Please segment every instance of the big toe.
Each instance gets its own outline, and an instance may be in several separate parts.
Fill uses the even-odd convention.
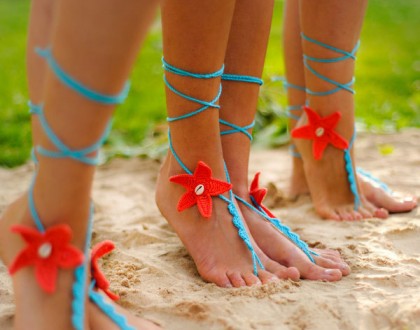
[[[390,194],[380,189],[379,189],[368,199],[379,208],[384,208],[390,212],[395,213],[408,212],[415,208],[418,204],[418,201],[416,197],[411,195],[406,195],[399,193],[394,193]]]

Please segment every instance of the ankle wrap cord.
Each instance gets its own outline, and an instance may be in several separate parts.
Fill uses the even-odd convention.
[[[247,232],[237,209],[234,203],[234,196],[232,190],[228,190],[229,197],[227,198],[221,194],[217,196],[222,200],[227,203],[228,210],[232,217],[232,223],[238,229],[238,234],[245,244],[251,253],[253,262],[253,270],[255,275],[258,275],[258,267],[264,270],[264,268],[252,245],[250,238]],[[210,108],[220,109],[220,107],[217,103],[222,91],[221,83],[219,88],[218,93],[214,99],[209,102],[198,99],[187,95],[181,92],[170,85],[164,73],[164,82],[170,90],[179,96],[203,106],[192,112],[180,116],[167,118],[168,122],[172,122],[188,118],[198,114]],[[221,77],[223,73],[224,67],[219,70],[212,73],[193,73],[175,67],[166,62],[163,57],[162,60],[164,70],[172,73],[181,76],[199,79],[209,79]],[[171,137],[170,130],[168,130],[169,147],[175,159],[187,174],[192,174],[192,172],[182,161],[176,152],[173,145]],[[224,165],[226,178],[228,183],[230,183],[230,178],[225,163]]]
[[[251,124],[242,127],[219,118],[219,123],[220,123],[233,129],[228,130],[220,132],[221,136],[236,133],[241,133],[245,135],[252,141],[253,139],[252,135],[247,131],[255,126],[255,120],[253,120]],[[227,74],[223,74],[221,78],[222,80],[227,81],[238,82],[251,83],[256,84],[260,86],[263,85],[262,79],[256,77],[244,75]]]
[[[106,138],[111,128],[111,122],[107,126],[105,132],[97,142],[86,148],[75,150],[70,148],[63,143],[53,130],[48,123],[44,113],[42,105],[34,105],[29,101],[30,113],[38,116],[41,125],[46,135],[58,151],[48,150],[41,146],[36,146],[32,151],[32,156],[35,163],[38,164],[36,152],[45,157],[56,158],[67,158],[88,165],[97,165],[98,161],[97,156],[89,156],[89,154],[96,152],[101,146]],[[105,95],[88,88],[73,78],[63,70],[60,67],[55,60],[49,48],[43,49],[36,48],[36,51],[40,56],[45,58],[51,70],[62,83],[80,95],[89,100],[107,105],[121,103],[127,95],[129,84],[126,84],[122,92],[117,95]],[[87,269],[88,257],[85,262],[74,270],[75,281],[72,290],[73,294],[72,309],[72,321],[73,327],[77,330],[83,330],[85,310],[84,302],[87,278]],[[29,189],[28,198],[30,213],[35,223],[38,230],[44,234],[45,228],[36,209],[34,198],[34,187],[38,169],[37,168]],[[87,256],[90,245],[93,221],[93,216],[94,210],[93,203],[91,203],[88,224],[87,236],[84,249],[85,256]]]
[[[307,244],[298,237],[300,236],[295,233],[287,226],[281,223],[281,221],[277,218],[270,217],[261,207],[254,199],[251,195],[252,205],[245,200],[235,194],[235,198],[250,209],[255,212],[268,221],[283,234],[288,238],[306,254],[309,259],[313,262],[315,262],[312,255],[318,255],[318,254],[310,250]],[[222,76],[222,80],[226,80],[249,83],[255,83],[261,85],[263,83],[261,79],[254,77],[237,75],[224,75]],[[253,124],[244,127],[240,127],[224,121],[220,120],[221,123],[226,124],[237,129],[221,132],[221,135],[232,134],[237,133],[241,133],[248,137],[252,142],[252,137],[250,133],[245,130],[253,127]],[[231,76],[235,77],[234,79],[230,79]]]
[[[335,52],[339,54],[339,56],[331,58],[319,58],[303,54],[303,60],[304,66],[313,74],[320,79],[325,81],[335,86],[335,87],[327,91],[314,91],[308,88],[301,86],[290,84],[286,82],[284,86],[294,88],[300,90],[305,90],[307,95],[316,96],[327,96],[335,93],[341,90],[344,90],[352,94],[356,93],[352,87],[355,81],[354,77],[348,82],[343,84],[325,76],[316,71],[310,64],[311,61],[317,63],[335,63],[349,59],[356,60],[356,53],[360,46],[360,41],[358,41],[353,49],[349,52],[337,48],[311,38],[302,33],[301,34],[302,38],[306,41],[317,45],[321,47]],[[354,142],[356,135],[356,129],[353,135],[349,142],[349,147],[344,150],[345,167],[351,191],[354,197],[354,209],[357,210],[360,206],[360,198],[356,182],[355,174],[353,170],[350,150]],[[296,148],[293,144],[290,148],[290,154],[295,157],[300,157],[300,154],[296,150]],[[298,120],[300,116],[291,115],[293,119]],[[297,110],[299,106],[291,106],[296,110]],[[308,99],[306,105],[310,104]]]

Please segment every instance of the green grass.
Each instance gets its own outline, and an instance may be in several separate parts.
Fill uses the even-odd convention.
[[[357,68],[356,99],[358,123],[368,129],[377,131],[390,130],[398,130],[406,126],[420,127],[420,66],[419,29],[420,6],[417,0],[396,1],[390,0],[371,0],[362,35],[362,47],[358,55]],[[29,7],[29,0],[0,0],[0,75],[0,166],[12,167],[24,163],[28,158],[30,147],[30,123],[26,104],[28,95],[25,74],[25,49],[27,22]],[[122,154],[152,154],[162,149],[160,143],[156,144],[154,136],[164,136],[155,133],[164,131],[165,104],[161,64],[161,42],[159,26],[157,22],[152,29],[140,55],[131,78],[132,88],[129,98],[116,112],[114,130],[108,144],[111,152]],[[280,82],[272,82],[270,77],[281,76],[283,72],[281,41],[282,9],[283,1],[276,1],[275,13],[264,75],[266,83],[263,88],[259,110],[257,140],[269,145],[283,143],[286,139],[286,118],[282,116],[285,102],[284,93]],[[140,148],[126,148],[139,145],[143,146]]]

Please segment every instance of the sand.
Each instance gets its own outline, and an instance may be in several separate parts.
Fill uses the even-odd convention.
[[[159,213],[154,203],[154,185],[159,164],[156,160],[117,159],[99,168],[94,189],[96,210],[93,242],[105,239],[113,239],[119,248],[102,265],[114,289],[122,295],[121,304],[136,314],[157,321],[168,329],[401,329],[420,329],[420,217],[417,210],[404,214],[392,215],[387,221],[371,220],[360,222],[337,222],[321,220],[315,214],[308,197],[303,197],[292,203],[283,199],[290,171],[290,162],[286,147],[275,150],[254,150],[251,165],[251,175],[262,170],[261,184],[270,186],[270,197],[267,203],[272,205],[274,213],[297,232],[312,246],[338,248],[352,268],[352,274],[336,284],[303,280],[299,282],[283,281],[259,287],[236,289],[222,289],[202,281],[196,271],[193,263],[180,241]],[[379,135],[360,134],[357,143],[357,163],[386,181],[395,189],[413,192],[420,197],[420,130],[407,130],[401,134]],[[27,165],[13,170],[0,169],[0,211],[26,188],[30,179],[32,166]],[[0,264],[0,330],[11,330],[14,310],[11,283],[4,266]],[[395,150],[387,156],[381,155],[380,150],[391,150]]]

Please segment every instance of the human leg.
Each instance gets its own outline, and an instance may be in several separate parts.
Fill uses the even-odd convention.
[[[306,102],[305,86],[306,87],[304,70],[300,23],[299,4],[297,1],[292,1],[288,0],[285,4],[284,29],[284,43],[283,41],[286,80],[285,85],[289,105],[288,108],[290,118],[289,125],[291,131],[294,128],[303,111],[302,107]],[[395,194],[382,187],[365,175],[358,171],[357,176],[363,197],[367,200],[368,211],[367,216],[371,216],[376,208],[383,208],[390,212],[402,212],[411,210],[416,204],[416,199],[412,196],[404,194]],[[303,163],[300,155],[296,150],[292,140],[291,150],[292,160],[293,164],[289,190],[289,195],[294,198],[299,195],[308,193],[309,190],[303,168]]]
[[[299,271],[301,278],[331,280],[339,280],[343,274],[348,274],[348,266],[335,253],[334,260],[330,260],[328,254],[321,251],[319,256],[312,254],[306,244],[302,241],[267,210],[267,213],[258,205],[263,190],[259,188],[256,180],[253,184],[253,191],[248,191],[248,169],[252,124],[256,110],[260,82],[266,51],[271,20],[273,2],[238,1],[236,5],[225,60],[226,74],[222,76],[223,86],[220,115],[223,151],[227,166],[231,176],[234,191],[252,235],[263,252],[272,259],[286,266],[296,267]],[[342,274],[338,269],[342,269]]]
[[[201,161],[211,167],[213,178],[225,182],[229,181],[224,165],[219,131],[217,99],[220,95],[220,78],[235,1],[221,1],[183,1],[182,4],[176,1],[167,1],[163,4],[162,15],[165,64],[167,84],[167,102],[170,132],[171,151],[166,158],[159,177],[156,196],[158,205],[162,213],[175,230],[194,260],[202,278],[223,287],[250,285],[276,279],[274,274],[283,277],[290,277],[286,268],[270,260],[257,248],[253,248],[254,243],[249,236],[229,190],[211,199],[213,207],[209,207],[211,213],[209,220],[203,220],[203,212],[199,213],[195,207],[177,213],[177,202],[185,189],[168,181],[170,177],[184,173],[190,173],[199,167],[196,162]],[[199,190],[195,195],[202,196]]]
[[[354,62],[360,32],[366,5],[366,1],[359,1],[352,3],[341,3],[330,1],[313,2],[302,0],[300,4],[300,21],[302,33],[302,46],[305,58],[305,85],[308,99],[307,103],[320,117],[335,116],[334,123],[337,127],[327,131],[324,137],[324,127],[314,139],[319,141],[335,133],[329,133],[335,131],[343,137],[343,145],[337,148],[327,147],[322,155],[312,156],[311,152],[312,144],[302,139],[295,139],[295,143],[303,158],[305,171],[315,208],[322,217],[338,220],[354,220],[369,216],[372,212],[379,216],[386,216],[386,211],[374,208],[361,196],[352,162],[353,156],[352,142],[354,138],[354,105],[353,88]],[[297,125],[301,127],[307,120],[303,117]],[[296,138],[300,136],[297,132],[303,132],[296,130],[291,134]],[[339,108],[340,114],[331,115]],[[337,147],[337,135],[333,136]]]
[[[11,205],[2,216],[0,235],[2,236],[0,249],[2,260],[9,266],[23,244],[18,237],[8,235],[9,227],[18,223],[34,229],[36,219],[38,231],[47,230],[57,224],[67,223],[73,234],[72,244],[80,250],[84,250],[87,242],[88,220],[90,216],[90,191],[93,172],[94,157],[100,144],[98,143],[84,152],[71,152],[91,145],[95,141],[100,140],[114,108],[113,101],[106,104],[95,99],[86,98],[86,94],[65,83],[57,77],[57,70],[49,70],[47,76],[39,79],[45,82],[45,86],[37,91],[31,88],[31,96],[37,101],[44,100],[43,105],[33,106],[32,111],[41,127],[34,140],[37,145],[38,166],[36,179],[31,187],[30,192]],[[64,71],[88,88],[106,96],[116,94],[124,85],[136,54],[140,40],[144,37],[145,27],[150,19],[152,4],[133,1],[122,8],[116,1],[97,2],[63,1],[58,3],[56,22],[52,35],[51,52],[41,52],[51,63],[56,62]],[[37,285],[32,269],[24,268],[18,271],[13,279],[16,299],[16,328],[27,328],[30,322],[32,328],[49,329],[62,329],[88,326],[82,315],[71,322],[72,309],[70,296],[74,276],[84,282],[87,257],[81,275],[59,271],[57,289],[54,294],[48,294]],[[85,297],[83,294],[78,300],[72,298],[79,312],[84,308]],[[37,74],[30,70],[32,75],[36,78]],[[111,31],[117,34],[106,34]],[[41,69],[38,74],[44,75]],[[48,36],[44,40],[48,42]]]

